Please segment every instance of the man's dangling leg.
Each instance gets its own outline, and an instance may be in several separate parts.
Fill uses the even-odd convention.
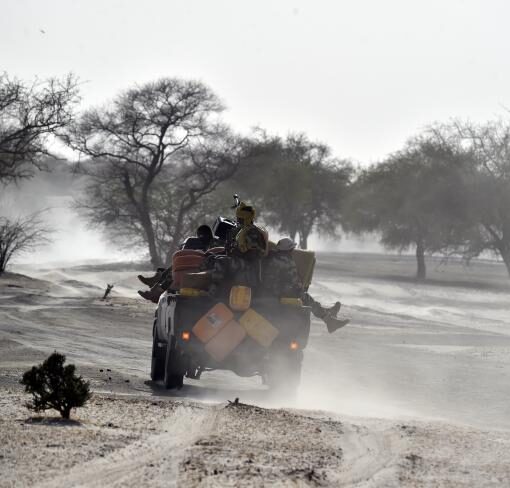
[[[324,321],[330,334],[349,323],[349,319],[338,319],[336,316],[341,306],[340,302],[336,302],[334,306],[328,309],[324,307],[310,295],[308,293],[304,293],[302,299],[304,304],[311,307],[312,313],[318,318]]]

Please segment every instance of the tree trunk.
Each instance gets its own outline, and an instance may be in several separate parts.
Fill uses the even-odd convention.
[[[175,232],[171,243],[167,252],[167,264],[169,267],[172,263],[172,258],[174,253],[179,249],[179,245],[182,244],[183,238],[181,235],[182,231],[181,229],[178,234],[177,230],[176,232]]]
[[[299,236],[300,238],[299,248],[306,250],[308,247],[308,238],[309,234],[307,233],[302,233],[300,232]]]
[[[505,249],[501,250],[501,248],[499,251],[507,270],[509,276],[510,278],[510,249]]]
[[[425,281],[426,277],[425,250],[424,245],[422,240],[418,240],[416,244],[417,273],[416,277],[418,281]]]
[[[149,247],[149,251],[152,265],[154,269],[161,268],[165,266],[157,250],[154,233],[151,225],[145,229]]]
[[[123,179],[124,187],[129,200],[137,210],[138,216],[146,237],[149,249],[149,253],[152,266],[156,269],[164,266],[161,257],[158,252],[156,244],[154,230],[150,214],[149,200],[148,197],[150,185],[155,175],[148,175],[143,185],[140,199],[138,200],[135,194],[134,188],[127,170],[124,171]]]
[[[2,252],[0,255],[0,274],[1,274],[5,271],[7,263],[6,255],[7,253]]]
[[[182,242],[183,238],[184,217],[187,209],[185,207],[182,203],[177,216],[172,242],[168,250],[167,259],[169,266],[172,262],[172,257],[174,253]]]
[[[154,269],[164,267],[164,264],[158,252],[156,244],[154,231],[151,219],[145,208],[140,213],[140,220],[145,233],[149,249],[151,263]]]

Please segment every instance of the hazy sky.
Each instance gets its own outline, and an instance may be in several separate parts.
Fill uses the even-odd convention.
[[[505,107],[510,107],[510,66],[508,62],[510,2],[502,0],[449,0],[295,1],[143,0],[0,0],[0,69],[21,78],[44,77],[73,71],[85,82],[82,91],[85,105],[101,103],[132,84],[166,76],[197,78],[209,84],[227,105],[226,119],[238,130],[244,131],[257,124],[274,132],[305,131],[313,138],[329,142],[337,155],[364,162],[375,161],[399,147],[407,138],[429,122],[457,116],[481,120],[505,114]]]

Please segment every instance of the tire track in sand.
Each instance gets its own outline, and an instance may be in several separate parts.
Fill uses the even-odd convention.
[[[163,421],[161,427],[162,432],[137,440],[123,448],[115,451],[103,458],[96,458],[86,463],[73,467],[70,472],[36,485],[38,488],[118,486],[140,486],[149,485],[178,487],[179,465],[186,452],[186,448],[190,446],[199,438],[211,432],[216,424],[216,419],[219,412],[216,407],[205,407],[201,409],[188,406],[179,406],[171,416]]]
[[[402,453],[406,450],[406,442],[395,428],[390,426],[384,427],[384,421],[382,425],[375,421],[371,421],[372,428],[344,423],[344,432],[340,442],[344,456],[341,470],[338,474],[337,480],[342,486],[355,488],[364,488],[393,486],[399,486],[398,477]]]

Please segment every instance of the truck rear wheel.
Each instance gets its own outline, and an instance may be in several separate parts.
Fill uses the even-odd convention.
[[[163,379],[165,371],[165,363],[166,347],[160,344],[157,334],[156,328],[154,328],[153,335],[153,340],[150,377],[152,381],[158,381]]]
[[[164,384],[167,389],[181,388],[183,385],[183,379],[184,375],[182,372],[179,353],[175,347],[175,338],[170,337],[167,344],[166,351],[164,371]]]

